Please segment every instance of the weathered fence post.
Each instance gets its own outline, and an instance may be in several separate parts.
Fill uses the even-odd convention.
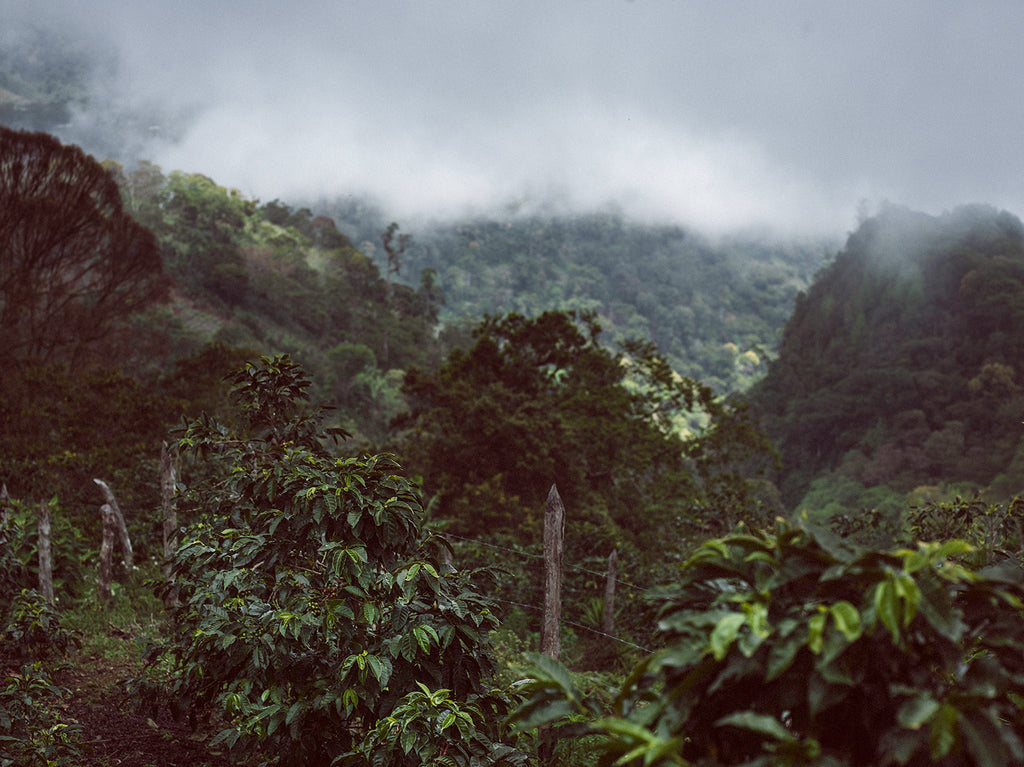
[[[106,501],[113,513],[115,526],[122,548],[125,569],[130,573],[133,562],[133,549],[127,529],[124,515],[107,483],[99,479],[92,480],[99,486],[103,493]]]
[[[4,482],[0,488],[0,525],[4,525],[8,521],[10,498],[6,484]]]
[[[38,514],[38,573],[39,591],[49,604],[54,604],[54,597],[52,573],[51,524],[49,507],[46,501],[41,501]]]
[[[613,549],[608,560],[608,569],[606,578],[604,604],[602,628],[603,633],[610,635],[614,635],[615,586],[616,582],[617,566],[617,549]]]
[[[101,602],[105,607],[110,605],[111,598],[112,558],[116,524],[115,512],[109,504],[103,504],[101,508],[103,537],[100,551],[100,559],[98,593]]]
[[[561,580],[562,576],[565,508],[555,485],[551,486],[545,507],[543,540],[545,575],[544,609],[540,640],[540,652],[557,660],[560,655]]]
[[[170,608],[177,604],[177,595],[175,590],[172,586],[172,559],[177,546],[177,533],[178,527],[176,505],[174,500],[175,482],[175,473],[172,454],[165,441],[161,449],[161,501],[163,516],[163,534],[164,576],[167,583],[167,590],[164,596],[165,607]]]

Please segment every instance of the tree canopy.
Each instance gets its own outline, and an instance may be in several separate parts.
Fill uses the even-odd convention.
[[[707,502],[731,481],[751,507],[756,507],[744,477],[729,472],[745,461],[767,457],[767,445],[740,410],[716,398],[708,387],[675,373],[649,344],[635,343],[616,353],[599,344],[600,328],[592,314],[549,311],[533,319],[514,314],[486,318],[476,330],[470,350],[456,349],[436,372],[410,368],[403,387],[412,409],[395,424],[406,432],[403,447],[412,470],[424,473],[426,493],[436,496],[436,516],[449,521],[452,531],[470,535],[506,532],[535,540],[544,499],[553,483],[584,528],[580,528],[580,545],[590,549],[605,539],[610,547],[622,537],[640,546],[694,536],[707,525],[734,524],[738,519],[715,519],[721,508]]]
[[[865,221],[807,293],[800,296],[784,334],[778,358],[752,396],[784,458],[781,489],[788,504],[819,509],[839,500],[839,487],[845,504],[876,504],[866,494],[879,487],[895,495],[899,506],[916,488],[959,482],[991,487],[996,496],[1007,498],[1024,488],[1024,456],[1020,424],[1024,392],[1018,379],[1024,366],[1024,225],[1011,214],[983,206],[967,206],[936,217],[891,205],[876,217]]]
[[[76,146],[65,146],[48,134],[16,131],[0,127],[0,359],[75,362],[91,344],[104,339],[116,324],[166,292],[160,251],[153,235],[124,211],[118,185],[102,166]]]

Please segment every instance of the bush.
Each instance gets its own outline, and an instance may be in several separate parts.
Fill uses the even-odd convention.
[[[570,677],[552,661],[543,660],[524,689],[531,696],[514,717],[524,725],[556,724],[555,737],[584,733],[601,733],[601,763],[733,765],[1012,765],[1024,761],[1022,702],[1024,698],[1024,580],[1019,562],[975,571],[960,562],[973,549],[961,540],[886,550],[858,549],[821,530],[781,523],[772,535],[735,534],[706,542],[683,567],[678,582],[658,592],[657,622],[664,647],[641,661],[624,683],[609,713],[579,695]],[[570,716],[587,715],[584,723],[570,723]]]
[[[237,401],[248,418],[248,433],[241,438],[205,418],[190,425],[182,432],[178,448],[199,454],[214,469],[183,498],[182,512],[195,516],[174,558],[174,569],[180,604],[174,617],[175,690],[199,709],[218,708],[230,726],[217,737],[236,753],[265,758],[267,764],[324,765],[343,757],[353,763],[370,753],[392,765],[419,764],[429,754],[445,753],[453,764],[464,764],[498,746],[501,722],[512,706],[505,694],[488,690],[484,680],[494,671],[485,636],[497,621],[473,584],[477,574],[456,572],[438,556],[448,544],[423,535],[423,511],[416,491],[390,457],[333,458],[323,446],[319,410],[306,415],[299,406],[309,384],[286,356],[248,364],[235,377]],[[443,717],[438,726],[434,716],[415,708],[421,693]]]
[[[20,504],[11,504],[0,519],[0,656],[20,660],[42,660],[62,656],[78,645],[76,633],[62,625],[62,614],[32,587],[38,576],[32,563],[39,554],[33,537],[29,535],[29,522],[35,518]]]
[[[22,589],[7,606],[0,635],[0,646],[8,657],[41,660],[63,655],[78,646],[79,640],[75,632],[63,626],[61,613],[34,589]]]
[[[20,673],[6,677],[0,688],[0,767],[75,767],[83,762],[77,743],[80,735],[80,725],[63,723],[60,714],[63,702],[69,694],[67,690],[56,686],[41,662],[23,666]]]

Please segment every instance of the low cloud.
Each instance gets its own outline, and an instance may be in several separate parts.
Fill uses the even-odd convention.
[[[460,0],[259,3],[241,2],[63,2],[7,0],[36,23],[61,24],[116,56],[119,67],[102,81],[114,109],[167,116],[137,149],[166,168],[201,172],[262,199],[368,193],[397,217],[447,215],[524,203],[590,208],[614,204],[632,216],[691,224],[718,231],[756,225],[812,232],[838,232],[853,225],[858,207],[887,198],[931,211],[979,200],[1022,212],[1024,105],[1012,97],[1024,57],[1019,43],[1024,17],[1013,3],[937,4],[920,0],[897,4],[874,1],[841,7],[805,1],[737,5],[660,0],[487,4]]]

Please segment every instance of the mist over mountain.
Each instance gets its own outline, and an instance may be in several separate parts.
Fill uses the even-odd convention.
[[[919,502],[984,490],[998,500],[1018,494],[1024,481],[1024,443],[1021,436],[1022,388],[1019,381],[1024,362],[1021,328],[1024,320],[1024,225],[1016,216],[989,206],[964,206],[937,217],[891,205],[856,229],[834,261],[799,298],[783,335],[778,357],[752,395],[783,455],[781,491],[788,504],[827,516],[876,507],[894,516],[909,502]]]
[[[63,139],[127,162],[141,156],[169,169],[201,172],[259,199],[354,195],[376,198],[397,219],[486,213],[512,204],[591,212],[613,203],[635,219],[690,225],[714,233],[755,225],[834,236],[853,227],[859,204],[891,199],[933,213],[975,199],[1013,210],[1024,210],[1018,137],[1024,124],[1024,106],[1012,98],[1023,55],[1018,44],[1024,17],[1014,4],[993,1],[969,6],[872,2],[843,7],[797,2],[734,8],[714,4],[665,2],[523,3],[502,7],[465,2],[331,3],[306,0],[279,7],[226,2],[69,3],[2,0],[0,44],[9,53],[44,30],[62,40],[45,53],[86,52],[81,93],[72,96],[67,120],[52,126]],[[10,83],[0,86],[24,99]]]

